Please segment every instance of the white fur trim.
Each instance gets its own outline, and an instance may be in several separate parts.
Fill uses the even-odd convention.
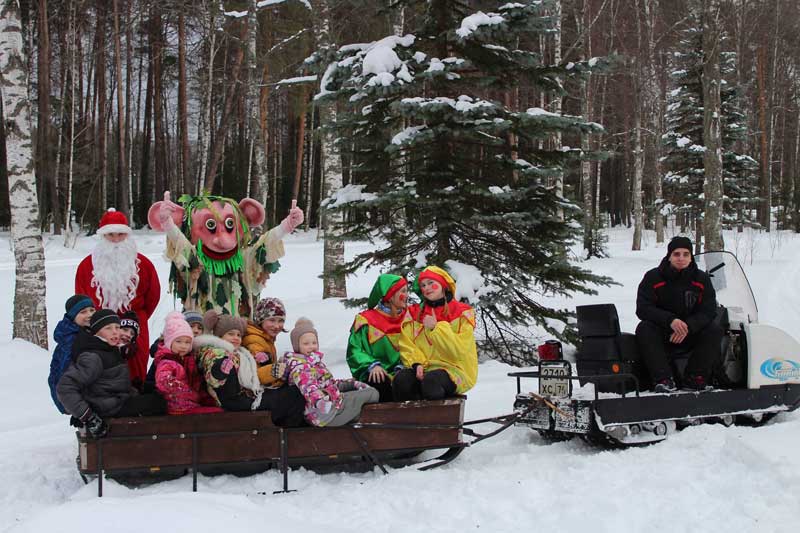
[[[239,382],[241,386],[254,392],[255,396],[252,406],[254,410],[260,405],[263,392],[263,387],[258,379],[257,370],[257,364],[253,356],[246,348],[242,347],[235,349],[231,343],[219,337],[208,334],[203,334],[193,339],[193,346],[196,350],[206,346],[217,348],[230,352],[234,352],[238,354],[240,359],[240,363],[238,373]]]
[[[105,235],[111,233],[124,233],[129,234],[133,231],[129,226],[121,224],[107,224],[98,228],[96,233],[99,235]]]

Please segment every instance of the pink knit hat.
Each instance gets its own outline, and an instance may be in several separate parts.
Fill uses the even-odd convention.
[[[178,338],[185,337],[193,338],[193,333],[191,327],[181,312],[173,311],[168,314],[166,318],[163,334],[165,347],[171,350],[171,344]]]

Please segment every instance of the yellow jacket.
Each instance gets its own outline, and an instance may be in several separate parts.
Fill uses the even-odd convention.
[[[260,383],[268,387],[279,387],[285,384],[283,380],[272,378],[272,372],[273,364],[277,361],[277,357],[275,343],[275,339],[271,338],[266,332],[256,325],[248,322],[247,330],[242,340],[242,344],[249,352],[255,356],[259,351],[268,354],[271,362],[258,368],[257,372]]]
[[[465,304],[453,301],[450,310],[458,310],[446,319],[439,318],[435,329],[427,330],[421,322],[422,317],[417,306],[413,306],[405,315],[401,328],[399,347],[402,363],[407,367],[411,367],[415,364],[421,364],[427,371],[439,369],[446,370],[457,387],[456,393],[463,394],[474,386],[477,380],[478,369],[477,350],[474,336],[475,316],[474,310]]]

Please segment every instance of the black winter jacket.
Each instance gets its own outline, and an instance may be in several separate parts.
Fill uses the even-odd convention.
[[[112,416],[121,409],[122,405],[133,393],[127,364],[116,347],[112,347],[101,338],[87,334],[79,334],[73,346],[73,360],[59,381],[56,389],[58,397],[68,413],[80,419],[89,408],[101,416]]]
[[[670,264],[668,258],[664,258],[659,266],[647,272],[638,287],[636,315],[642,320],[655,323],[667,330],[671,330],[671,322],[676,318],[683,320],[687,325],[690,333],[696,333],[706,327],[715,317],[717,305],[715,292],[708,274],[698,268],[694,260],[685,270],[677,271]]]

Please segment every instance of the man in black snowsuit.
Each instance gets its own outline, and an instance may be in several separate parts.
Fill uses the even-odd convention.
[[[691,240],[685,237],[674,237],[668,245],[668,253],[659,266],[647,272],[638,287],[636,315],[642,320],[636,328],[636,338],[639,351],[654,383],[656,392],[671,392],[677,390],[667,354],[676,350],[684,351],[688,348],[692,352],[687,364],[683,379],[684,388],[695,390],[704,390],[709,381],[713,365],[720,357],[720,348],[723,331],[714,321],[717,306],[715,292],[708,274],[698,269],[693,257]]]

